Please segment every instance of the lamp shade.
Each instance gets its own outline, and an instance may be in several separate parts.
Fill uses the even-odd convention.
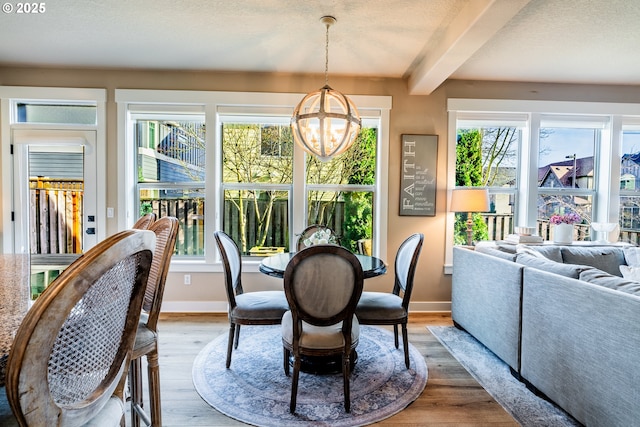
[[[484,212],[489,211],[490,207],[488,190],[483,187],[465,187],[463,188],[459,188],[453,189],[451,201],[450,210],[454,212]]]

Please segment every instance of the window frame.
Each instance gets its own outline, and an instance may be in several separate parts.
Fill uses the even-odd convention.
[[[538,192],[537,181],[539,142],[539,132],[546,119],[553,118],[569,122],[594,120],[609,123],[601,132],[600,144],[594,147],[594,167],[595,181],[593,190],[571,190],[572,193],[588,192],[593,195],[592,221],[603,222],[618,222],[621,148],[622,130],[625,124],[631,125],[640,123],[640,103],[581,102],[561,101],[479,99],[449,98],[447,102],[448,120],[447,211],[444,273],[452,274],[453,248],[453,233],[454,213],[449,211],[451,191],[455,187],[456,135],[458,118],[476,114],[481,117],[499,117],[510,114],[524,114],[527,118],[527,132],[523,132],[522,144],[519,154],[518,186],[514,216],[517,225],[532,226],[537,219],[537,202]]]
[[[135,195],[137,178],[132,134],[131,115],[141,113],[162,113],[205,114],[205,129],[212,129],[205,134],[207,150],[205,154],[205,197],[208,207],[205,212],[205,254],[202,258],[190,260],[172,259],[172,272],[192,271],[215,272],[223,271],[213,237],[213,231],[222,227],[221,213],[223,194],[220,190],[222,182],[220,162],[222,151],[221,142],[222,116],[235,115],[279,115],[290,118],[295,107],[306,94],[294,93],[187,91],[128,89],[115,89],[118,124],[118,196],[118,228],[123,229],[131,225],[136,217]],[[392,96],[353,95],[349,96],[357,106],[363,120],[378,120],[378,140],[376,180],[376,196],[378,200],[388,200],[389,122]],[[291,220],[289,225],[290,241],[294,240],[295,231],[304,229],[306,203],[296,203],[297,200],[304,200],[306,189],[304,170],[305,152],[294,144],[294,166],[290,213]],[[376,256],[387,258],[387,205],[377,202],[374,214],[374,232],[376,236]],[[243,272],[258,272],[259,259],[249,260],[243,266]]]

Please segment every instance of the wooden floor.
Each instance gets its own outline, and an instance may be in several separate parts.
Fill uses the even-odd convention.
[[[452,325],[449,314],[417,314],[410,317],[409,340],[424,355],[428,368],[428,381],[425,389],[419,398],[404,411],[374,425],[384,426],[518,426],[517,422],[494,400],[426,329],[426,325]],[[160,324],[160,360],[163,426],[168,427],[201,426],[240,426],[245,425],[221,414],[203,401],[193,387],[191,371],[193,361],[202,348],[217,336],[229,332],[226,315],[211,314],[203,315],[181,315],[171,314],[162,316]],[[126,425],[131,425],[128,415]]]

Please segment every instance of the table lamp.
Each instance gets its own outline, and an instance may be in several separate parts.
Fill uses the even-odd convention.
[[[466,223],[467,227],[467,245],[471,246],[472,244],[473,224],[472,213],[477,212],[485,212],[490,210],[488,189],[481,187],[463,187],[454,189],[453,188],[451,201],[450,210],[454,212],[467,212],[467,219]]]

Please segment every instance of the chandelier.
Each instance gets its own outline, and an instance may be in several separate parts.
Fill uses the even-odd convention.
[[[307,152],[318,157],[321,161],[327,161],[349,149],[357,137],[361,125],[361,121],[356,108],[352,101],[341,93],[332,89],[328,84],[328,63],[329,29],[337,20],[331,16],[323,16],[320,21],[326,26],[325,61],[325,85],[320,89],[306,95],[296,107],[291,122],[291,126],[295,141]]]

